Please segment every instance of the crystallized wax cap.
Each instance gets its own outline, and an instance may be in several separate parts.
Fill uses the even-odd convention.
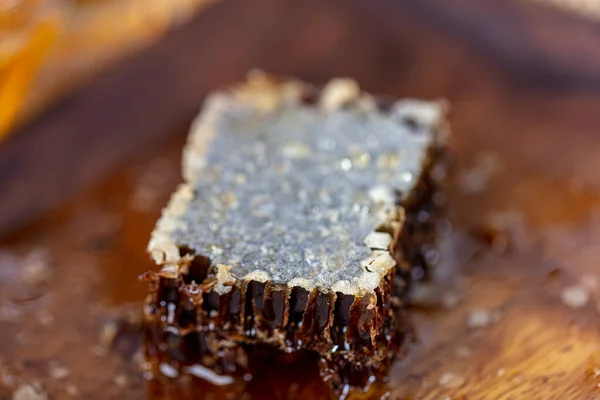
[[[295,81],[277,82],[255,73],[246,84],[231,91],[213,94],[207,99],[203,111],[194,123],[184,154],[183,167],[185,181],[175,193],[153,232],[148,248],[156,262],[177,275],[182,249],[209,258],[211,266],[207,274],[217,280],[215,290],[220,294],[228,292],[235,283],[248,280],[338,292],[350,295],[372,292],[395,264],[390,252],[402,226],[404,211],[401,205],[411,194],[429,160],[443,116],[441,104],[409,100],[399,101],[384,108],[378,106],[373,98],[361,93],[354,80],[334,79],[310,102],[305,99],[314,95],[314,89]]]

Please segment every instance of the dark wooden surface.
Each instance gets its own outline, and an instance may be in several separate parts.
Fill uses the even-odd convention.
[[[259,67],[275,73],[293,75],[318,83],[338,74],[355,77],[367,90],[399,96],[444,97],[451,101],[452,147],[456,167],[450,190],[449,216],[454,232],[443,241],[441,262],[431,286],[418,286],[411,316],[418,337],[406,359],[394,366],[389,382],[376,385],[365,397],[391,399],[465,399],[590,400],[599,398],[600,340],[599,310],[600,172],[596,155],[600,153],[600,94],[578,80],[586,76],[594,83],[593,74],[576,73],[577,59],[558,66],[539,62],[540,70],[568,71],[576,80],[536,79],[514,59],[502,44],[448,20],[432,0],[421,3],[377,1],[285,2],[262,0],[256,3],[223,1],[176,33],[39,119],[0,147],[0,230],[22,227],[3,237],[0,248],[0,399],[9,398],[14,388],[39,382],[50,398],[228,398],[312,398],[324,394],[310,366],[276,366],[266,361],[251,381],[220,389],[194,380],[145,379],[139,371],[139,334],[134,320],[123,322],[128,309],[138,310],[146,288],[136,280],[138,274],[151,267],[144,250],[152,226],[179,177],[179,154],[188,124],[208,90],[242,79],[248,68]],[[572,308],[562,299],[566,289],[573,286],[589,295],[582,307]],[[491,319],[480,327],[468,321],[481,311]],[[456,10],[471,4],[466,0],[444,3]],[[68,377],[56,378],[56,364],[67,367]]]
[[[426,0],[404,2],[406,9],[427,23],[435,23],[452,33],[460,36],[463,41],[482,50],[522,86],[535,86],[538,90],[596,92],[600,89],[600,48],[597,44],[600,37],[600,20],[584,17],[585,13],[561,10],[537,0],[488,0],[484,1],[472,0]]]

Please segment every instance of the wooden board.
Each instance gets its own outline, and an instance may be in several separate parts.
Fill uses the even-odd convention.
[[[9,398],[14,389],[38,385],[50,398],[131,399],[195,398],[327,398],[310,363],[276,366],[264,360],[251,380],[220,388],[186,376],[172,381],[140,373],[140,332],[136,327],[145,287],[135,279],[151,265],[144,251],[151,227],[179,178],[179,152],[190,120],[207,90],[241,79],[248,68],[261,67],[271,72],[294,75],[319,83],[335,75],[354,76],[367,90],[394,95],[450,99],[455,171],[449,193],[451,232],[442,242],[442,257],[433,282],[416,287],[412,315],[416,336],[405,359],[394,366],[389,382],[377,384],[367,393],[354,398],[413,399],[578,399],[599,399],[600,369],[600,274],[596,261],[600,253],[600,170],[596,167],[600,146],[600,95],[579,86],[525,85],[518,69],[511,69],[455,31],[411,7],[397,8],[386,2],[303,2],[287,8],[282,2],[263,0],[260,7],[246,3],[222,2],[146,54],[37,121],[0,148],[0,213],[5,231],[51,206],[54,210],[1,240],[0,253],[0,398]]]

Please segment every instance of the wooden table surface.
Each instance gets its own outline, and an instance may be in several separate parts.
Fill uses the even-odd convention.
[[[136,276],[152,267],[143,249],[162,206],[179,181],[180,151],[188,126],[207,91],[239,80],[253,66],[319,83],[333,76],[353,76],[368,90],[389,95],[447,99],[451,102],[452,146],[455,168],[449,191],[448,232],[440,241],[441,259],[432,281],[415,287],[411,314],[416,336],[405,359],[394,366],[388,382],[376,384],[367,394],[353,394],[354,398],[439,400],[476,399],[576,400],[600,399],[600,210],[600,134],[600,95],[594,70],[572,59],[563,63],[538,63],[541,79],[532,79],[521,52],[483,39],[477,40],[453,23],[441,23],[439,10],[426,6],[436,1],[395,3],[383,0],[282,3],[274,0],[262,0],[258,3],[224,1],[205,11],[194,22],[34,122],[0,147],[0,231],[5,232],[0,245],[0,399],[11,398],[13,391],[39,391],[53,398],[125,399],[207,398],[328,398],[311,364],[275,366],[264,360],[251,380],[220,388],[186,377],[170,380],[141,373],[139,308],[146,289]],[[451,2],[458,7],[470,1]]]

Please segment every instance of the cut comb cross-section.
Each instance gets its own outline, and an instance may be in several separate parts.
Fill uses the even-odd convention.
[[[148,330],[147,354],[152,360],[182,370],[198,363],[220,375],[247,370],[247,348],[259,344],[286,352],[309,351],[319,354],[321,375],[336,392],[347,386],[364,387],[375,377],[382,377],[404,344],[404,298],[413,268],[426,269],[424,251],[434,240],[439,185],[445,174],[443,153],[447,134],[443,103],[404,100],[384,102],[361,91],[355,81],[335,78],[320,90],[295,80],[280,81],[260,73],[253,73],[244,85],[208,96],[202,112],[193,125],[183,156],[184,181],[173,195],[151,235],[148,250],[161,271],[149,274],[150,290],[146,303]]]

